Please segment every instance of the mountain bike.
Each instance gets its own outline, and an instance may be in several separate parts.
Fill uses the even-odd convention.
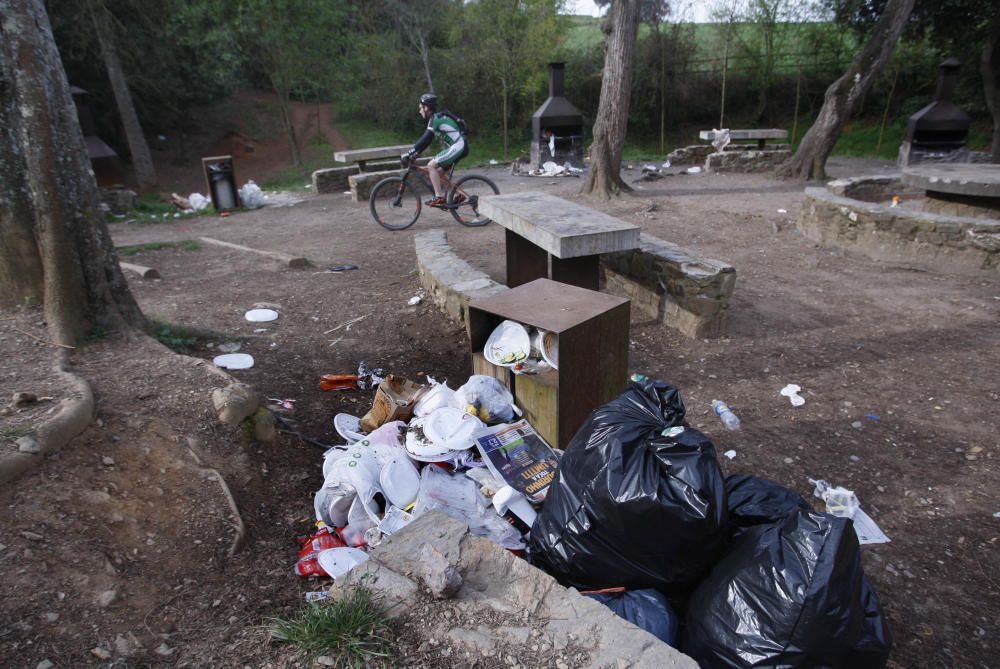
[[[403,230],[413,225],[420,216],[423,207],[421,188],[432,196],[434,192],[428,176],[430,170],[404,158],[400,162],[405,171],[401,176],[388,177],[380,181],[373,187],[369,199],[370,212],[377,223],[390,230]],[[493,181],[481,175],[470,174],[453,181],[454,164],[444,171],[443,186],[446,193],[445,203],[436,207],[448,212],[460,223],[469,227],[479,227],[489,223],[490,219],[479,214],[478,207],[480,197],[499,193],[499,189]]]

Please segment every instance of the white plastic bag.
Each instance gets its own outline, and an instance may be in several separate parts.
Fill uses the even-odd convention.
[[[264,194],[260,188],[251,180],[239,189],[239,195],[244,207],[250,209],[255,209],[263,206],[265,198]]]
[[[481,375],[472,375],[467,382],[456,391],[451,405],[476,416],[485,423],[492,424],[510,421],[514,418],[513,396],[498,380],[492,377]]]
[[[188,201],[193,211],[200,211],[208,207],[212,202],[206,197],[198,193],[193,193],[189,196]]]

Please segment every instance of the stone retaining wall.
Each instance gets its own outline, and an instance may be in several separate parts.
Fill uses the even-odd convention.
[[[468,304],[472,301],[491,296],[510,289],[492,280],[486,273],[475,269],[451,250],[445,230],[431,230],[415,235],[415,247],[419,274],[422,284],[429,294],[434,303],[453,319],[468,326]]]
[[[681,247],[642,232],[638,249],[602,255],[602,272],[606,292],[632,299],[632,309],[675,329],[692,338],[704,338],[722,336],[727,330],[729,304],[736,280],[736,270],[728,264],[717,260],[698,257]]]
[[[766,171],[773,169],[787,160],[791,155],[790,150],[784,149],[751,149],[736,151],[729,150],[712,153],[705,159],[705,170],[721,170],[745,172]]]
[[[403,170],[401,169],[361,173],[352,175],[348,177],[348,181],[351,193],[352,200],[356,202],[367,202],[372,189],[378,182],[387,177],[394,176],[402,176]]]
[[[313,172],[312,177],[312,189],[314,193],[342,193],[348,190],[350,186],[348,178],[353,175],[359,174],[359,169],[357,165],[321,169]]]
[[[824,188],[805,188],[805,199],[797,225],[805,236],[815,241],[860,253],[874,260],[892,262],[922,269],[968,275],[997,274],[1000,270],[1000,221],[949,216],[869,203],[835,194]],[[842,185],[837,185],[836,189],[844,193]]]

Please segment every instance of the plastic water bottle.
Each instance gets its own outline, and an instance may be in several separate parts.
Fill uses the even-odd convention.
[[[732,431],[739,430],[741,425],[740,420],[725,403],[719,400],[712,400],[712,408],[719,417],[723,424],[727,429]]]

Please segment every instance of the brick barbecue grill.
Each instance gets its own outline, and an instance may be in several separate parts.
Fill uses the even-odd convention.
[[[546,161],[552,161],[561,166],[567,163],[576,168],[583,168],[583,117],[579,110],[564,97],[565,63],[549,63],[549,97],[532,116],[531,169],[538,170]]]
[[[961,62],[954,58],[950,58],[939,65],[939,76],[934,101],[911,116],[908,122],[905,137],[900,149],[899,161],[901,166],[929,162],[965,162],[969,159],[966,144],[972,118],[950,100],[957,83]]]

